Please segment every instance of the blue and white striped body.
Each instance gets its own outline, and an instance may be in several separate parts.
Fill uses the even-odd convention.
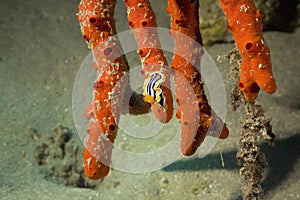
[[[143,90],[144,88],[143,96],[144,94],[144,101],[155,105],[163,107],[165,111],[167,109],[166,100],[163,94],[162,89],[162,83],[165,81],[166,77],[162,72],[157,71],[153,73],[152,73],[149,78],[145,80]]]

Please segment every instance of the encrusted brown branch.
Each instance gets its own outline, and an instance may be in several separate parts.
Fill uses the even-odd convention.
[[[245,99],[238,86],[241,61],[238,48],[235,46],[224,56],[219,57],[219,62],[224,58],[229,59],[230,67],[230,77],[233,79],[234,83],[231,96],[233,110],[236,110],[239,106],[243,104],[245,108],[245,117],[241,121],[241,126],[239,144],[239,148],[236,156],[239,164],[243,166],[240,170],[240,175],[244,177],[245,183],[241,190],[243,199],[246,200],[261,199],[263,194],[263,190],[260,184],[265,169],[268,165],[265,155],[260,149],[259,145],[264,139],[269,145],[274,146],[275,135],[272,131],[271,118],[267,116],[261,106],[256,102],[250,102]]]
[[[243,166],[240,171],[240,173],[244,178],[246,182],[245,185],[241,188],[242,192],[243,199],[252,199],[261,199],[263,192],[263,190],[260,185],[260,182],[263,176],[263,173],[268,164],[264,153],[260,151],[259,145],[262,140],[266,140],[270,145],[274,146],[274,140],[275,136],[273,132],[270,124],[271,118],[265,114],[261,106],[254,102],[246,102],[245,105],[246,116],[241,120],[241,127],[239,145],[239,149],[236,156],[239,164]]]

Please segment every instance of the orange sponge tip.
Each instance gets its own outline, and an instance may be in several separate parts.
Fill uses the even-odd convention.
[[[84,172],[87,177],[91,179],[99,179],[105,177],[109,173],[110,167],[105,165],[102,163],[96,160],[96,158],[90,154],[89,150],[85,149],[84,154]]]

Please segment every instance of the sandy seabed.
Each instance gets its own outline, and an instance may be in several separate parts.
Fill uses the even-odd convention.
[[[240,188],[243,183],[235,157],[239,131],[241,111],[232,112],[228,102],[226,122],[230,130],[230,138],[218,142],[210,154],[201,160],[196,156],[180,159],[174,163],[160,170],[152,172],[135,174],[112,170],[109,176],[105,178],[95,190],[62,185],[62,183],[45,178],[44,168],[37,163],[34,157],[36,143],[30,137],[30,128],[36,129],[40,135],[46,136],[52,134],[55,127],[62,125],[68,127],[76,134],[72,113],[72,93],[75,76],[81,64],[89,52],[82,38],[76,16],[78,1],[38,0],[25,1],[21,0],[2,0],[0,8],[0,83],[1,87],[0,100],[1,109],[0,120],[0,200],[25,199],[157,199],[240,199]],[[262,183],[265,193],[264,199],[280,200],[285,199],[300,199],[300,175],[299,149],[300,135],[300,78],[299,58],[300,28],[291,33],[273,32],[265,32],[265,38],[271,49],[274,73],[279,90],[273,95],[268,95],[261,92],[258,100],[263,106],[267,114],[272,117],[273,130],[277,136],[275,149],[263,144],[262,148],[266,155],[269,165]],[[119,1],[116,10],[117,27],[119,31],[127,30],[126,14],[124,6]],[[214,60],[232,47],[232,43],[216,44],[206,49]],[[227,62],[218,65],[224,81],[227,94],[227,101],[230,102],[230,91],[232,83],[228,78],[229,68]],[[168,27],[169,19],[164,12],[165,7],[154,1],[153,7],[158,14],[158,24],[162,27]],[[221,151],[225,162],[223,168],[220,156]]]

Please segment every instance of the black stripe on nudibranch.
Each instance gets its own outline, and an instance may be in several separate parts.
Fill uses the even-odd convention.
[[[144,101],[159,106],[164,107],[162,108],[166,109],[166,101],[162,91],[162,85],[166,78],[165,74],[159,71],[155,71],[157,72],[154,72],[145,80],[143,90],[144,88],[144,94],[143,92],[144,97]]]

